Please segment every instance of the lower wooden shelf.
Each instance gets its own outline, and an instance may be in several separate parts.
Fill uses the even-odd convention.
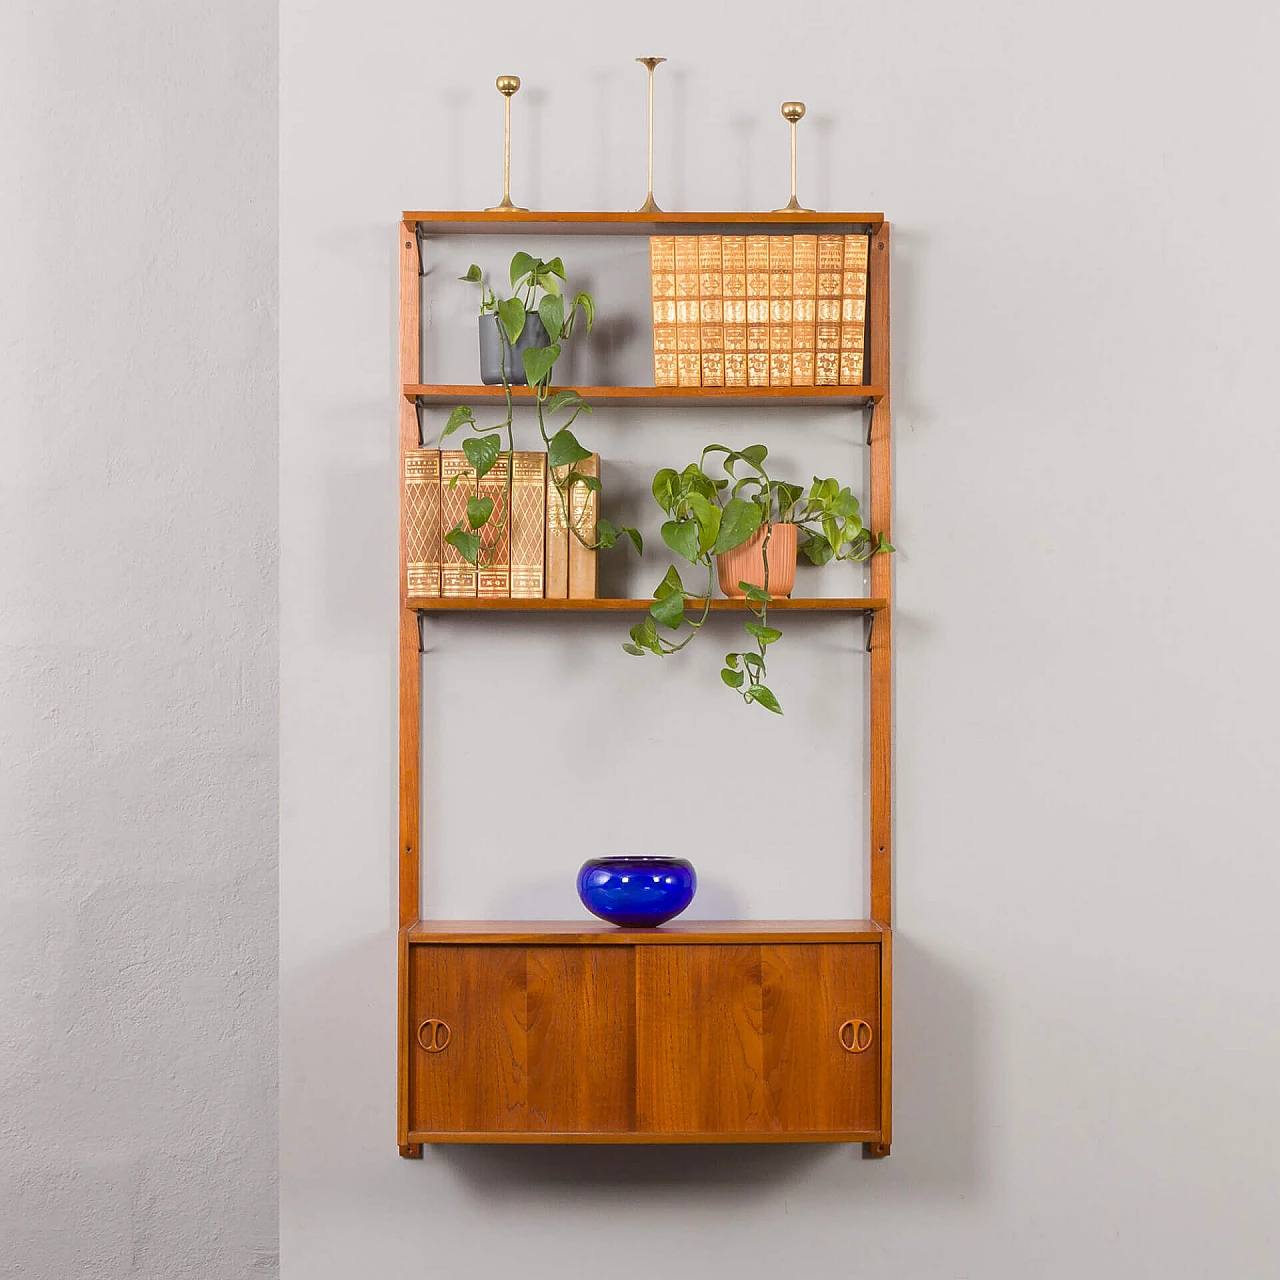
[[[687,921],[655,929],[625,930],[590,922],[419,921],[401,932],[400,1152],[418,1156],[424,1143],[655,1143],[864,1142],[875,1155],[888,1152],[890,931],[872,920],[827,921]]]

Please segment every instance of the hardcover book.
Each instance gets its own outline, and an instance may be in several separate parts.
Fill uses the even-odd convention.
[[[512,598],[542,598],[544,593],[544,569],[546,524],[547,454],[540,452],[517,451],[514,455],[510,526],[510,594]]]
[[[475,597],[477,592],[477,571],[475,566],[466,560],[449,544],[443,541],[443,535],[458,526],[468,529],[466,506],[468,499],[475,496],[475,475],[463,451],[441,451],[440,519],[442,532],[441,551],[441,594],[445,597]]]
[[[569,563],[568,528],[565,516],[565,498],[556,486],[556,479],[563,481],[569,470],[567,466],[547,469],[545,510],[546,514],[544,589],[546,598],[563,599],[568,598],[568,567]]]
[[[698,236],[675,236],[674,241],[675,263],[677,346],[677,371],[678,385],[701,385]]]
[[[489,520],[478,532],[482,540],[481,562],[477,571],[477,596],[481,598],[510,598],[510,500],[508,492],[509,472],[512,466],[510,453],[500,453],[497,463],[478,483],[478,496],[492,500],[493,507]]]
[[[715,234],[698,236],[699,270],[699,303],[701,366],[701,381],[703,386],[724,386],[723,289],[722,236]]]
[[[770,386],[791,386],[793,271],[793,237],[786,235],[768,236],[770,283],[769,338],[770,366]]]
[[[770,384],[769,369],[769,306],[770,300],[769,237],[762,235],[745,236],[746,270],[746,324],[748,385],[754,387],[766,387]]]
[[[723,242],[724,385],[728,387],[743,387],[748,386],[747,353],[746,254],[745,236],[725,235]]]
[[[844,237],[844,262],[843,267],[840,354],[840,385],[857,385],[863,382],[868,251],[870,238],[866,235],[851,234]]]
[[[568,537],[568,599],[595,599],[597,595],[597,552],[586,546],[570,531]],[[596,541],[599,503],[599,493],[578,482],[570,490],[570,508],[573,526],[588,544]],[[598,478],[600,473],[599,455],[594,453],[590,457],[579,462],[575,467],[581,474]]]
[[[814,386],[815,376],[817,257],[817,236],[802,234],[793,237],[792,359],[791,364],[791,385]]]
[[[674,236],[655,236],[650,238],[652,299],[654,338],[654,377],[656,386],[677,385],[675,253]]]
[[[404,466],[404,504],[406,531],[406,592],[409,597],[438,597],[440,593],[440,553],[441,539],[440,516],[440,450],[417,449],[406,452]]]
[[[817,238],[818,263],[816,301],[815,385],[838,385],[840,381],[839,372],[840,327],[842,308],[844,244],[843,235],[822,235]]]
[[[769,326],[769,385],[774,386],[792,386],[792,328],[790,324],[780,323]]]

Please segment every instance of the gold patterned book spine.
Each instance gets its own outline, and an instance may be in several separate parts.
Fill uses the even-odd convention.
[[[843,280],[844,236],[834,234],[819,236],[817,242],[818,265],[817,276],[815,358],[815,385],[840,385],[839,362]]]
[[[542,598],[544,593],[544,567],[546,520],[546,454],[541,452],[517,451],[514,456],[510,530],[510,594],[512,598]]]
[[[745,236],[725,235],[722,244],[723,281],[724,347],[725,387],[744,387],[748,385],[747,352],[746,256]]]
[[[792,310],[792,345],[791,376],[792,386],[812,386],[815,382],[817,254],[817,236],[808,234],[799,234],[793,237]]]
[[[701,386],[698,236],[675,236],[674,241],[675,263],[677,346],[677,376],[679,386]]]
[[[406,518],[406,593],[412,597],[438,597],[441,591],[440,464],[440,450],[416,449],[406,453],[404,461],[404,503]]]
[[[722,236],[718,234],[698,236],[699,268],[699,305],[701,360],[701,381],[704,386],[724,386],[723,285]]]
[[[509,472],[512,468],[511,454],[502,452],[494,466],[478,483],[478,496],[490,499],[494,504],[489,520],[478,532],[481,536],[483,549],[477,575],[477,597],[482,598],[510,598],[510,499],[508,489]]]
[[[843,274],[840,351],[840,385],[857,385],[863,383],[863,375],[869,236],[852,234],[845,236]]]
[[[769,300],[770,302],[769,236],[746,236],[746,293],[748,385],[754,387],[766,387],[770,384],[769,369]]]
[[[655,236],[650,238],[654,349],[654,386],[673,386],[678,384],[677,361],[675,258],[674,236]]]
[[[793,236],[776,235],[769,237],[770,305],[769,319],[770,323],[770,386],[789,386],[792,382],[791,358],[792,348]]]
[[[597,595],[597,552],[584,546],[571,531],[569,537],[569,560],[568,599],[595,599]],[[571,487],[571,511],[573,527],[579,531],[587,543],[594,543],[597,535],[597,520],[599,505],[599,493],[580,483]],[[581,474],[598,478],[600,473],[599,454],[594,454],[575,465]]]
[[[466,506],[468,499],[475,495],[475,474],[462,451],[441,451],[440,523],[444,534],[459,526],[468,529]],[[441,594],[445,597],[475,597],[477,592],[477,569],[465,559],[441,537]]]
[[[546,598],[563,599],[568,598],[568,566],[569,562],[568,529],[565,517],[565,499],[556,485],[557,480],[563,481],[569,469],[566,465],[553,469],[548,467],[546,489],[545,579],[544,586]]]

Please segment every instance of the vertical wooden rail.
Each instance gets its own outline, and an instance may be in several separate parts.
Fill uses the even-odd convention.
[[[889,930],[892,923],[892,659],[893,619],[892,596],[893,560],[888,555],[872,557],[870,575],[870,594],[886,599],[886,607],[873,616],[870,661],[870,911],[872,918]],[[892,493],[891,478],[892,440],[890,309],[890,225],[886,221],[870,241],[868,286],[870,381],[886,390],[873,410],[870,450],[870,521],[872,530],[891,538]],[[885,932],[881,960],[881,1139],[864,1145],[864,1155],[878,1157],[890,1154],[892,1105],[892,935]]]
[[[420,667],[417,613],[407,607],[407,534],[404,483],[406,453],[419,445],[416,405],[400,395],[398,474],[401,496],[399,571],[399,806],[398,885],[400,935],[398,953],[398,1067],[397,1118],[399,1153],[405,1158],[421,1158],[423,1146],[408,1142],[408,938],[405,930],[420,918]],[[403,221],[399,226],[400,300],[399,327],[401,383],[418,384],[421,380],[420,299],[420,259],[415,229]]]

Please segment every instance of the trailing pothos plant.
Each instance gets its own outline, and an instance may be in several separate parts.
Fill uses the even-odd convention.
[[[707,570],[705,590],[688,589],[675,565],[670,566],[656,589],[647,618],[632,627],[625,651],[638,656],[650,653],[665,658],[689,645],[708,617],[715,573],[714,557],[748,542],[763,525],[764,586],[740,582],[750,615],[743,625],[755,648],[727,654],[720,675],[724,684],[750,703],[781,715],[781,705],[766,683],[769,646],[781,639],[781,632],[768,621],[770,605],[768,547],[774,524],[796,524],[798,547],[815,566],[834,560],[865,561],[873,555],[894,550],[882,534],[874,535],[862,522],[857,498],[834,479],[814,478],[807,492],[801,485],[772,478],[765,467],[769,450],[759,443],[737,451],[714,443],[680,472],[667,468],[654,475],[652,495],[668,517],[660,531],[665,545],[693,566]],[[717,456],[723,475],[708,474],[708,459]],[[680,639],[666,637],[658,627],[677,633],[688,630]]]
[[[570,429],[580,414],[593,412],[590,405],[572,388],[550,393],[551,374],[580,316],[589,334],[594,321],[595,303],[589,292],[578,292],[566,306],[564,266],[559,256],[548,262],[517,251],[510,263],[511,298],[500,298],[484,283],[480,267],[473,263],[461,280],[482,284],[481,313],[493,312],[512,350],[524,330],[530,314],[536,312],[548,336],[549,346],[523,351],[522,358],[528,384],[534,393],[538,427],[547,451],[550,473],[568,532],[589,550],[612,548],[624,532],[641,552],[642,538],[635,528],[617,526],[598,516],[593,537],[587,532],[586,503],[581,503],[577,522],[573,517],[573,491],[576,485],[600,493],[600,479],[577,471],[577,464],[591,457]],[[505,509],[511,508],[514,403],[504,357],[502,371],[506,413],[504,421],[486,427],[478,423],[470,406],[454,407],[441,434],[440,441],[464,427],[474,432],[461,445],[477,481],[494,469],[503,453],[502,431],[506,436]],[[493,498],[474,496],[468,499],[466,518],[443,536],[465,560],[482,568],[492,563],[502,526],[502,512],[488,541],[484,536],[494,510]],[[568,414],[558,427],[555,420],[558,414]]]

